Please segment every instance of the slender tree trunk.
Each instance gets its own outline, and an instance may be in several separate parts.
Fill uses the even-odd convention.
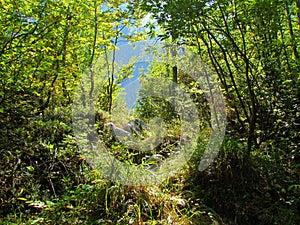
[[[292,41],[292,45],[295,58],[298,59],[299,57],[299,56],[295,42],[294,34],[293,29],[292,21],[288,3],[286,1],[286,11],[288,19],[288,23],[290,35]],[[300,6],[300,2],[297,2],[297,4],[298,10]],[[299,16],[300,16],[299,14],[300,12],[298,12],[298,19],[300,19]],[[300,20],[299,21],[300,23]]]
[[[178,82],[178,69],[176,65],[175,64],[172,68],[172,77],[173,75],[172,79],[175,84],[179,83]],[[175,47],[176,46],[171,46],[171,51],[172,57],[176,57],[177,53]],[[174,43],[175,45],[176,38],[173,32],[172,35],[172,43]]]
[[[298,19],[300,24],[300,1],[296,2],[296,3],[298,10]]]
[[[173,66],[172,69],[173,78],[173,82],[177,84],[178,82],[178,71],[177,66]]]
[[[49,89],[48,90],[47,97],[45,102],[43,102],[42,98],[41,101],[42,105],[40,106],[39,111],[40,112],[44,115],[44,110],[49,107],[52,96],[53,91],[55,88],[55,84],[59,76],[59,73],[61,65],[61,60],[57,59],[55,61],[55,67],[56,73],[51,83],[51,85]],[[65,64],[66,50],[67,42],[69,38],[69,27],[68,24],[65,28],[65,30],[63,38],[63,42],[61,47],[57,55],[60,56],[62,56],[63,61],[62,62],[63,66]],[[66,20],[68,20],[70,19],[70,15],[68,14],[67,13]],[[70,10],[69,6],[68,8],[68,12]],[[43,90],[46,86],[44,84]]]
[[[111,113],[113,100],[113,91],[115,71],[115,61],[116,47],[118,40],[118,34],[115,39],[114,45],[115,45],[113,52],[112,59],[112,64],[111,62],[112,68],[109,80],[110,80],[109,87],[109,93],[107,94],[109,94],[108,98],[109,96],[109,101],[108,112]]]
[[[93,68],[93,63],[95,55],[97,40],[98,25],[97,22],[97,5],[95,0],[94,5],[94,37],[93,44],[92,53],[89,66],[90,70],[90,82],[91,86],[89,95],[90,101],[93,101],[94,83],[94,72],[92,66]]]

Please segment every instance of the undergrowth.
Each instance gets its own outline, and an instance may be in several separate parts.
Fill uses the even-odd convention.
[[[15,126],[6,125],[5,129],[1,129],[0,198],[0,211],[1,215],[0,224],[152,224],[291,224],[298,224],[300,220],[299,165],[295,164],[292,159],[283,163],[271,154],[264,154],[269,149],[258,149],[249,156],[245,156],[244,151],[245,145],[243,141],[226,136],[219,156],[210,167],[203,171],[198,171],[197,165],[205,146],[200,143],[193,157],[181,172],[156,186],[132,187],[112,182],[103,178],[101,174],[91,166],[80,152],[72,133],[71,123],[68,111],[55,114],[51,113],[24,121]]]

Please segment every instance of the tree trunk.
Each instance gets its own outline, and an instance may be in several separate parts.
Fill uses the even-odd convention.
[[[177,84],[178,82],[178,71],[177,66],[173,66],[172,69],[173,78],[173,82]]]
[[[296,2],[296,3],[298,10],[298,18],[300,24],[300,2]]]

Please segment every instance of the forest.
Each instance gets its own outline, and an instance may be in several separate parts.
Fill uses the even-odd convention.
[[[164,224],[243,225],[300,224],[300,111],[300,44],[300,1],[292,0],[66,0],[0,0],[0,224],[143,224],[148,225]]]

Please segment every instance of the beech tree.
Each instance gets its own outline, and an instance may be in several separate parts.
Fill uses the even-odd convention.
[[[290,118],[298,106],[297,91],[299,64],[299,45],[299,28],[297,18],[298,10],[296,1],[225,1],[221,0],[213,1],[194,1],[190,0],[178,1],[146,1],[137,1],[142,2],[144,10],[151,12],[153,16],[164,29],[163,38],[170,37],[176,38],[177,43],[192,45],[205,62],[209,64],[218,75],[221,84],[228,104],[228,110],[229,124],[237,133],[242,134],[240,138],[247,138],[248,154],[252,151],[253,145],[257,147],[262,143],[273,138],[284,131],[287,125],[291,131],[296,124]]]
[[[0,35],[1,39],[0,48],[0,74],[1,78],[0,89],[0,114],[3,121],[20,120],[43,113],[45,109],[53,107],[66,106],[72,103],[74,90],[78,85],[83,73],[92,68],[96,60],[107,52],[116,48],[117,40],[121,36],[120,27],[133,24],[134,11],[126,6],[127,0],[117,0],[108,2],[92,0],[88,1],[54,1],[50,0],[30,1],[9,1],[1,1],[0,10]],[[111,95],[114,73],[110,67],[106,69],[110,71],[109,76],[110,83],[107,96]],[[90,86],[94,81],[93,73],[90,73]]]

